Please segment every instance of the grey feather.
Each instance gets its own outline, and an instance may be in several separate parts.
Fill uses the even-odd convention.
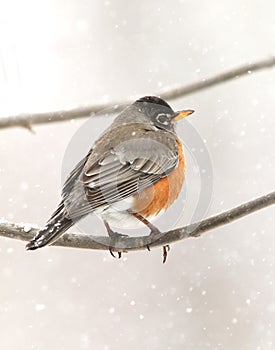
[[[105,132],[94,146],[88,157],[79,166],[81,169],[73,171],[78,177],[71,186],[66,187],[71,190],[69,194],[62,194],[65,199],[65,208],[71,217],[81,217],[96,209],[129,197],[136,194],[147,187],[152,185],[171,172],[178,165],[178,154],[177,139],[174,133],[161,130],[148,123],[138,125],[134,124],[118,125],[119,131],[119,139],[117,129],[112,127]]]

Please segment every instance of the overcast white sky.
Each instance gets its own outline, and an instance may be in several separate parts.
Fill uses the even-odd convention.
[[[0,349],[41,350],[95,349],[100,350],[135,349],[254,350],[273,349],[275,340],[274,237],[274,208],[270,207],[230,225],[209,232],[199,239],[192,239],[172,245],[166,265],[161,265],[161,250],[125,254],[122,260],[114,260],[107,253],[50,247],[33,252],[25,252],[24,243],[1,238],[0,249]],[[33,111],[44,111],[154,93],[160,89],[192,82],[238,65],[275,54],[275,1],[216,0],[208,1],[53,1],[0,1],[0,116]],[[214,192],[209,213],[216,213],[274,189],[274,150],[275,70],[271,69],[171,102],[175,110],[188,107],[197,110],[188,121],[205,142],[212,161]],[[35,127],[35,136],[22,129],[0,130],[0,217],[15,222],[28,222],[43,225],[59,201],[63,159],[76,133],[85,120]],[[188,219],[181,212],[181,200],[158,221],[160,229],[178,223],[185,224]],[[191,155],[187,152],[187,179],[186,190],[191,204],[199,184]],[[110,121],[98,118],[86,131],[85,145],[90,145]],[[98,218],[93,218],[92,231],[99,234],[105,232]],[[179,125],[181,138],[188,140],[186,123]]]

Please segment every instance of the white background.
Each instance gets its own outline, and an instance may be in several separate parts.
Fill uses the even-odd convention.
[[[125,254],[122,260],[114,260],[108,253],[51,247],[32,252],[25,251],[23,242],[0,238],[0,349],[51,350],[90,349],[103,350],[132,349],[259,350],[273,349],[275,340],[275,306],[274,265],[275,261],[274,208],[270,207],[229,225],[205,234],[201,239],[191,239],[173,244],[166,265],[161,264],[161,249]],[[275,54],[275,4],[273,0],[151,1],[53,1],[0,1],[0,115],[4,117],[15,113],[52,110],[154,93],[162,88],[187,84],[239,65]],[[214,175],[214,193],[209,213],[213,214],[274,190],[274,150],[275,70],[270,69],[170,102],[174,109],[193,108],[197,112],[188,119],[206,142],[212,160]],[[43,225],[59,201],[62,161],[68,144],[84,120],[33,127],[35,136],[24,129],[0,130],[0,216],[13,222],[28,222]],[[104,234],[104,228],[98,219],[94,218],[93,233]],[[91,132],[91,144],[98,135],[96,123]],[[173,221],[174,207],[165,214]],[[110,120],[94,122],[107,127]],[[185,134],[179,126],[183,139]]]

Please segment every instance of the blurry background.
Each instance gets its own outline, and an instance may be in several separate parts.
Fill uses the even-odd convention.
[[[122,349],[208,349],[227,350],[236,349],[253,350],[274,349],[275,306],[274,265],[275,261],[274,208],[270,207],[229,225],[210,232],[199,239],[191,239],[173,244],[166,265],[161,264],[161,249],[125,254],[122,260],[116,260],[104,252],[49,247],[35,252],[26,252],[22,242],[0,238],[0,349],[40,350],[83,349],[111,350]],[[186,1],[55,1],[0,1],[0,115],[4,117],[16,113],[51,110],[153,93],[165,87],[189,83],[241,64],[275,54],[275,4],[273,0],[259,1],[238,0]],[[274,150],[275,70],[269,69],[171,102],[175,109],[186,107],[196,109],[196,114],[189,119],[205,141],[212,160],[214,176],[214,192],[209,214],[214,214],[274,189]],[[24,129],[0,130],[0,216],[13,222],[28,222],[43,225],[59,201],[62,161],[68,144],[84,120],[37,126],[33,135]],[[100,234],[104,232],[99,220],[95,218],[93,232]],[[91,143],[99,135],[96,123],[91,132]],[[174,212],[172,207],[166,215],[171,220]],[[98,121],[104,128],[110,120]],[[186,224],[184,217],[178,224]]]

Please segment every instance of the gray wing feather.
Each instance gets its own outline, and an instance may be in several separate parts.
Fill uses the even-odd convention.
[[[165,133],[165,138],[157,132],[146,133],[143,138],[135,138],[115,144],[106,151],[104,155],[94,147],[95,154],[101,154],[100,158],[94,156],[92,151],[82,168],[82,172],[75,187],[67,201],[69,208],[70,216],[83,216],[96,209],[107,204],[116,202],[131,196],[160,180],[163,177],[169,174],[178,164],[178,150],[176,137],[172,134]],[[85,193],[85,200],[83,200],[83,193]]]

